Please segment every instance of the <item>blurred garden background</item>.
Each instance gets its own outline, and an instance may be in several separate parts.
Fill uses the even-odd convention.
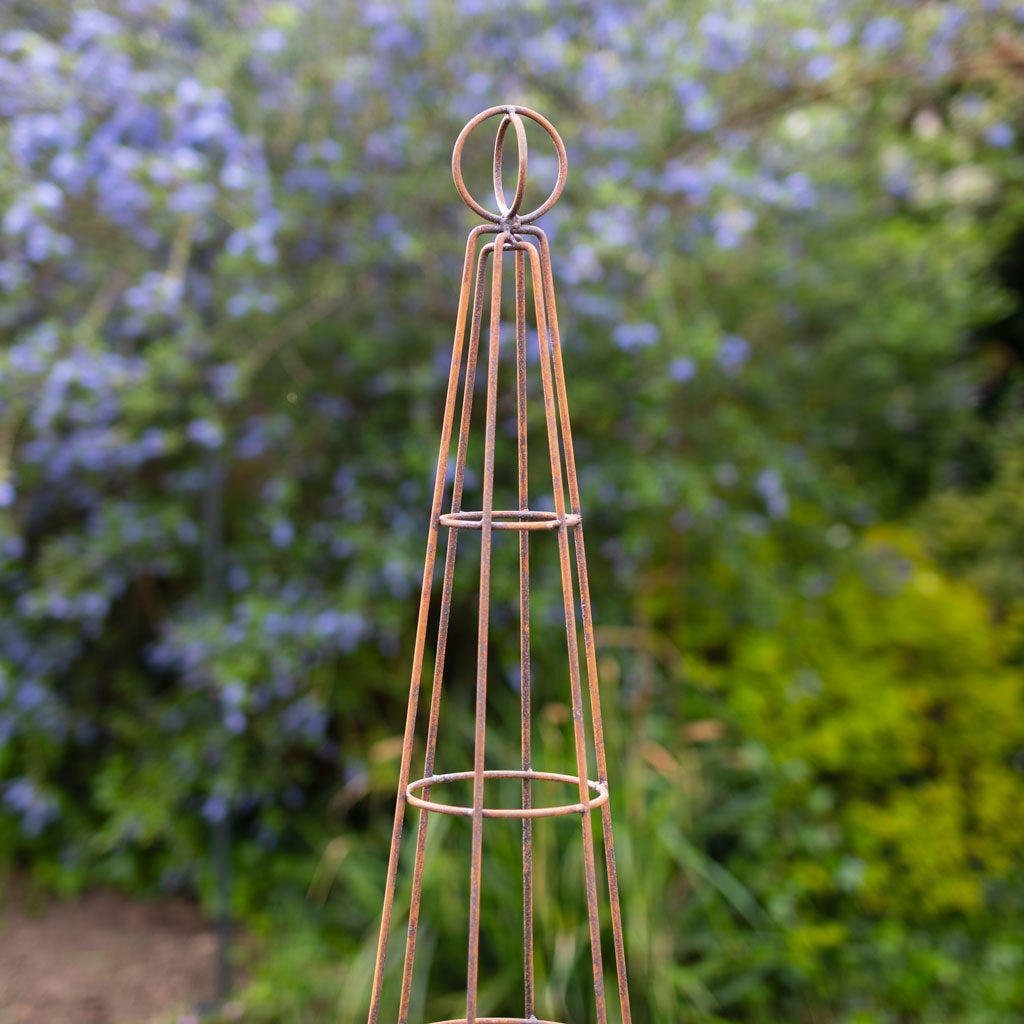
[[[45,907],[101,889],[144,901],[180,896],[215,915],[227,865],[241,973],[231,1015],[259,1024],[365,1020],[386,862],[431,489],[465,236],[475,220],[456,197],[448,166],[454,137],[470,115],[499,102],[525,103],[552,119],[569,148],[569,186],[547,216],[587,530],[630,975],[636,1024],[1009,1024],[1024,1015],[1024,195],[1024,6],[998,2],[683,0],[491,3],[486,0],[113,0],[92,5],[1,0],[0,38],[0,866]],[[558,1021],[593,1019],[578,825],[536,826],[538,1010]],[[415,1022],[463,1015],[469,826],[446,817],[432,825],[412,1016]],[[519,826],[498,822],[486,832],[481,1013],[520,1013]],[[535,741],[551,770],[573,764],[556,562],[536,555]],[[517,596],[512,543],[496,555],[489,757],[518,764]],[[465,541],[438,759],[447,771],[470,767],[476,604],[472,541]],[[530,208],[548,192],[556,168],[548,140],[530,126]],[[488,194],[490,130],[466,151],[470,190]],[[385,991],[395,998],[404,938],[397,919]],[[514,448],[514,396],[505,392],[498,441]]]

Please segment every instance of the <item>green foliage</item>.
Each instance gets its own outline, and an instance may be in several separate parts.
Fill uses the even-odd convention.
[[[1024,590],[1021,555],[1024,550],[1024,528],[1020,512],[1024,498],[1024,450],[1018,426],[1014,425],[996,434],[993,445],[995,467],[993,477],[986,485],[968,490],[947,488],[934,496],[922,513],[920,527],[932,548],[954,572],[973,581],[976,586],[992,598],[1000,615],[1019,622],[1024,604]]]
[[[1018,13],[995,5],[841,3],[453,4],[103,2],[101,12],[53,1],[7,4],[21,24],[0,39],[0,331],[0,525],[0,858],[64,893],[98,882],[191,892],[211,905],[210,826],[231,824],[235,906],[258,946],[246,1013],[258,1022],[357,1021],[365,1013],[390,828],[411,643],[466,216],[445,174],[450,142],[467,116],[506,97],[551,115],[570,147],[569,187],[543,223],[550,230],[596,613],[636,1023],[999,1024],[1019,1017],[1024,884],[1020,876],[1021,448],[1021,297],[1004,264],[1022,222]],[[538,993],[552,1018],[586,1020],[592,1004],[578,837],[568,822],[536,828]],[[432,825],[412,1020],[459,1017],[464,984],[466,823]],[[541,536],[533,556],[536,739],[554,771],[572,763],[556,558]],[[488,831],[482,1010],[504,1013],[519,1000],[518,832]],[[475,660],[476,567],[470,542],[457,566],[438,759],[449,771],[468,767]],[[517,764],[515,549],[497,543],[495,556],[489,757]],[[513,403],[502,392],[498,493],[514,494]],[[409,878],[403,875],[388,973],[393,998]],[[540,194],[551,155],[531,133],[531,188]],[[488,181],[489,146],[467,148],[467,180]],[[479,501],[479,401],[465,503]],[[531,490],[543,502],[545,452],[533,446]]]
[[[906,536],[891,533],[874,536],[857,570],[850,569],[821,600],[793,602],[777,631],[752,631],[738,639],[733,662],[719,683],[742,736],[756,742],[747,752],[775,777],[771,859],[763,862],[756,847],[746,851],[744,877],[757,879],[786,934],[792,962],[826,986],[831,972],[840,972],[837,996],[843,992],[842,971],[854,969],[869,921],[878,937],[901,935],[908,944],[932,938],[937,960],[928,975],[932,1000],[958,992],[958,977],[942,980],[948,955],[939,955],[947,929],[955,933],[979,910],[993,914],[1019,869],[1019,852],[1024,836],[1013,808],[1024,796],[1024,781],[1010,761],[1022,744],[1021,722],[1024,676],[1007,658],[1014,632],[993,624],[987,603],[973,587],[945,578]],[[879,1007],[899,997],[900,971],[878,975]]]
[[[890,1024],[904,1021],[1010,1022],[1021,1000],[1021,825],[1016,810],[1024,796],[1024,780],[1012,764],[1023,743],[1024,676],[1010,658],[1015,629],[994,622],[984,598],[972,585],[946,577],[907,531],[877,530],[849,558],[826,595],[788,598],[773,630],[751,626],[735,632],[728,666],[685,657],[656,632],[605,629],[598,638],[607,700],[620,711],[606,720],[616,780],[617,848],[637,1021],[811,1021],[827,1006],[830,1020]],[[576,829],[536,828],[538,993],[556,1020],[588,1013],[587,955]],[[415,1005],[430,1019],[459,1010],[464,931],[458,909],[466,900],[463,865],[469,830],[446,820],[429,841],[420,948],[433,997],[418,987]],[[329,955],[345,965],[314,999],[292,1009],[290,990],[261,996],[291,961],[291,949],[270,947],[251,994],[256,1021],[305,1021],[308,1008],[331,998],[341,1021],[358,1021],[363,1014],[375,941],[371,918],[360,950],[346,944],[344,928]],[[514,999],[521,953],[517,918],[484,917],[484,943],[495,968],[482,991],[483,1007],[496,1013]],[[489,894],[516,892],[519,829],[491,829],[483,867]],[[371,913],[376,890],[361,886],[364,853],[347,844],[325,856],[314,891],[328,878]],[[564,703],[548,702],[539,710],[537,744],[559,764],[571,756]],[[403,914],[408,875],[400,879],[396,913]],[[302,984],[323,976],[317,959]],[[401,925],[391,939],[401,949]]]

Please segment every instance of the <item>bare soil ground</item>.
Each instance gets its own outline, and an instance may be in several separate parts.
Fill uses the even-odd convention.
[[[214,982],[215,936],[211,925],[192,904],[179,900],[143,902],[110,892],[93,892],[73,901],[29,899],[25,887],[12,880],[4,888],[0,916],[0,1024],[165,1024],[210,996]]]

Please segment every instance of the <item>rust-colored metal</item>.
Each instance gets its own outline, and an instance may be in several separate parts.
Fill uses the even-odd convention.
[[[532,224],[558,200],[567,178],[567,157],[561,138],[546,117],[524,107],[506,104],[483,111],[466,124],[455,143],[451,165],[456,188],[467,205],[489,223],[473,228],[467,242],[429,524],[394,820],[368,1022],[378,1024],[404,820],[408,804],[419,811],[398,1024],[408,1024],[428,825],[432,812],[471,819],[470,893],[465,1017],[436,1024],[558,1024],[537,1018],[535,1009],[532,840],[534,819],[579,814],[583,838],[584,874],[597,1024],[608,1024],[592,814],[600,809],[619,1006],[623,1024],[631,1023],[599,689],[577,472],[572,442],[548,240],[542,229]],[[530,622],[530,534],[534,532],[555,532],[558,549],[568,656],[576,774],[534,770],[531,728]],[[524,1016],[518,1017],[478,1016],[479,953],[484,819],[522,819]],[[494,531],[519,531],[520,621],[521,768],[485,770],[491,551]],[[435,754],[459,531],[480,531],[481,542],[473,770],[436,774]],[[494,481],[503,254],[514,255],[519,509],[494,510]],[[554,511],[530,510],[527,450],[527,369],[526,266],[530,268],[554,506]],[[482,508],[462,510],[468,440],[482,328],[487,260],[491,259]],[[438,535],[442,526],[448,530],[422,778],[410,779]],[[500,115],[493,158],[493,183],[498,212],[489,211],[472,197],[463,180],[461,162],[466,139],[478,125]],[[523,117],[540,124],[554,144],[558,161],[557,181],[548,199],[533,211],[521,215],[527,175],[527,141]],[[573,541],[597,778],[590,780],[569,534]],[[518,807],[485,807],[485,783],[492,779],[521,779],[522,797]],[[509,203],[502,182],[503,146],[509,127],[515,130],[518,147],[516,190]],[[460,380],[462,399],[450,512],[441,512]],[[433,800],[433,788],[455,781],[472,781],[472,802],[467,806]],[[537,804],[534,783],[567,784],[576,787],[577,801]],[[479,239],[488,233],[497,237],[477,250]]]

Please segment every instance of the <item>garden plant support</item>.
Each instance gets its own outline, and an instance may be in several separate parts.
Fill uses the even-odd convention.
[[[419,810],[398,1024],[408,1024],[428,825],[434,813],[467,817],[472,824],[465,1017],[437,1024],[558,1024],[539,1018],[535,1009],[532,840],[534,819],[577,814],[581,820],[584,874],[597,1024],[608,1022],[602,953],[592,811],[600,812],[619,1006],[623,1024],[631,1022],[594,637],[578,480],[571,432],[548,238],[534,222],[558,200],[567,179],[567,155],[561,138],[546,117],[519,105],[499,105],[480,112],[464,126],[453,147],[452,172],[460,198],[487,222],[472,229],[467,241],[429,524],[395,812],[368,1022],[379,1021],[403,827],[408,804]],[[568,654],[576,775],[534,770],[531,728],[530,615],[530,537],[533,532],[556,534]],[[484,820],[494,818],[521,819],[524,993],[523,1016],[478,1017],[480,914]],[[495,530],[519,531],[521,766],[515,769],[485,770],[492,535]],[[458,537],[461,530],[481,531],[473,771],[436,773],[435,755]],[[493,509],[503,257],[513,253],[515,284],[515,331],[518,461],[518,509]],[[526,264],[530,266],[554,511],[530,509],[528,489]],[[487,260],[491,261],[482,506],[478,511],[462,509],[469,430],[483,314]],[[442,527],[447,537],[423,776],[410,779],[438,539]],[[486,209],[471,196],[462,177],[462,150],[471,131],[492,117],[500,117],[493,155],[493,179],[497,213]],[[520,213],[526,187],[528,151],[524,117],[541,126],[554,144],[558,162],[557,182],[548,198],[530,213]],[[577,584],[597,779],[590,780],[574,589]],[[492,779],[521,779],[522,804],[511,808],[485,806],[485,783]],[[579,789],[577,802],[539,806],[534,803],[534,781],[567,783]],[[509,203],[502,182],[502,149],[509,127],[515,130],[518,148],[517,186]],[[472,806],[434,801],[433,792],[445,783],[472,779]],[[442,512],[460,379],[462,398],[450,511]],[[570,537],[575,556],[576,581],[574,585]],[[476,249],[485,234],[496,238]]]

